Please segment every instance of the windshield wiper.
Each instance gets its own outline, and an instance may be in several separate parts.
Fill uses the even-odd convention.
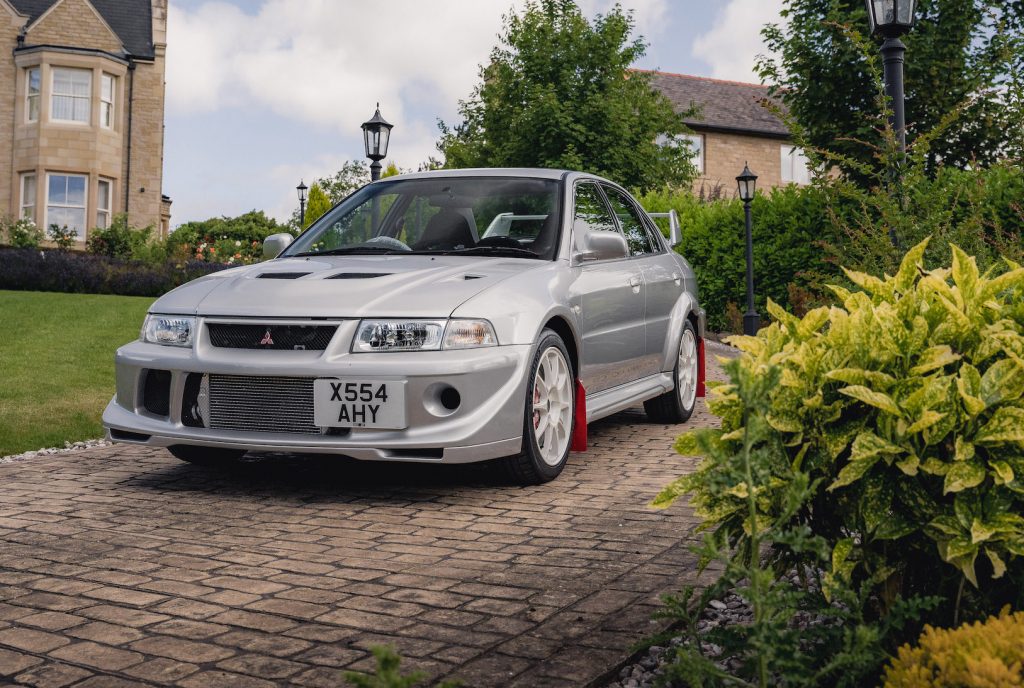
[[[297,253],[292,256],[283,256],[286,257],[317,256],[362,253],[401,254],[410,253],[408,251],[382,246],[350,246],[348,247],[341,247],[319,251],[309,251]]]
[[[527,249],[502,246],[479,246],[453,251],[446,251],[440,252],[446,255],[471,255],[476,254],[512,257],[541,258],[538,254],[533,251]]]

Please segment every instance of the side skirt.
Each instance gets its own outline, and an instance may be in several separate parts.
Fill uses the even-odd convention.
[[[660,395],[673,389],[674,385],[672,372],[664,372],[623,385],[586,396],[586,418],[589,423],[630,407],[636,404]]]

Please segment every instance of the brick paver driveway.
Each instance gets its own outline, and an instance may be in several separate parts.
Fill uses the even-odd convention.
[[[0,682],[44,686],[180,685],[190,687],[298,685],[340,687],[344,669],[371,669],[370,646],[390,643],[405,657],[403,666],[462,680],[466,686],[576,686],[595,681],[628,656],[630,644],[657,629],[650,619],[662,593],[676,590],[694,578],[695,559],[688,551],[695,519],[683,504],[661,513],[645,506],[662,485],[694,463],[670,450],[679,426],[652,425],[635,409],[591,426],[591,451],[573,456],[561,478],[546,485],[521,489],[496,482],[483,467],[397,466],[283,456],[264,457],[229,470],[207,470],[180,463],[162,450],[116,446],[0,465]],[[702,402],[690,425],[710,422]]]

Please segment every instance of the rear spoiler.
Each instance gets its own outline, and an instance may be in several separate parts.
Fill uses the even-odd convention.
[[[651,218],[668,218],[669,222],[669,232],[670,244],[673,248],[682,243],[681,229],[677,213],[673,208],[665,213],[647,213]]]

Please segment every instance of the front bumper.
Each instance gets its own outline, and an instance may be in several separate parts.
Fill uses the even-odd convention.
[[[308,351],[266,351],[212,347],[203,329],[195,348],[187,349],[137,342],[121,347],[115,356],[117,392],[103,413],[103,423],[110,440],[154,446],[195,445],[246,450],[338,454],[358,459],[466,463],[516,454],[521,450],[525,393],[532,347],[526,344],[466,350],[369,354],[352,354],[344,350]],[[186,379],[190,373],[272,377],[386,379],[405,380],[407,428],[400,430],[353,428],[343,435],[250,431],[188,426],[181,421]],[[169,397],[166,416],[148,411],[142,394],[147,371],[169,371]],[[457,388],[462,402],[453,412],[428,402],[436,382]],[[350,341],[356,322],[342,322],[335,341]]]

